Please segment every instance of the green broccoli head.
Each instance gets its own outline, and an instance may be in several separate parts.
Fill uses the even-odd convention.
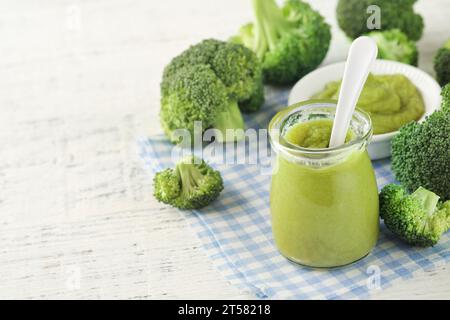
[[[243,111],[257,111],[264,101],[264,95],[261,91],[262,81],[262,72],[260,62],[252,51],[241,45],[210,39],[202,42],[189,48],[171,61],[164,70],[161,86],[161,108],[160,115],[162,126],[166,134],[172,142],[177,143],[181,141],[176,129],[186,129],[194,135],[194,121],[201,121],[203,131],[210,128],[215,128],[222,132],[223,141],[231,140],[226,135],[226,129],[246,129],[239,107],[241,104]],[[251,100],[251,109],[248,105]]]
[[[265,82],[275,84],[288,84],[297,80],[318,66],[326,56],[331,39],[330,27],[319,13],[311,8],[310,5],[300,0],[287,0],[280,9],[274,0],[252,0],[255,14],[255,23],[247,24],[241,27],[239,34],[230,40],[244,45],[253,50],[262,62],[263,73]]]
[[[449,106],[450,101],[449,87],[442,91],[443,101],[441,110],[433,112],[423,123],[412,122],[402,127],[399,132],[392,140],[392,170],[397,180],[411,192],[421,186],[432,191],[445,200],[450,199],[450,113]]]
[[[445,86],[446,84],[450,83],[450,40],[448,40],[444,46],[439,49],[434,59],[434,68],[436,72],[438,82],[441,86]]]
[[[417,66],[418,62],[418,50],[414,41],[409,40],[405,33],[404,33],[398,29],[390,29],[392,30],[380,31],[373,31],[367,35],[376,41],[378,48],[378,58],[383,59],[389,60],[393,60],[412,65]]]
[[[372,13],[368,13],[368,6],[375,5],[381,8],[381,30],[399,29],[405,33],[409,39],[416,41],[420,39],[422,35],[424,27],[423,19],[421,15],[415,13],[413,6],[417,0],[339,0],[337,7],[337,20],[340,27],[350,38],[354,39],[373,30],[370,30],[367,25],[367,21]]]
[[[239,111],[236,101],[229,98],[228,92],[226,87],[208,65],[199,64],[180,68],[169,80],[162,83],[162,91],[160,117],[162,126],[166,134],[172,142],[178,143],[181,136],[177,131],[179,129],[187,129],[193,137],[195,121],[201,121],[203,129],[212,128],[223,129],[220,131],[224,134],[226,129],[244,129],[244,124],[242,116]]]
[[[225,42],[213,39],[207,39],[191,47],[173,59],[171,63],[165,67],[163,78],[163,83],[169,81],[171,77],[177,73],[179,69],[189,66],[202,65],[207,65],[227,88],[229,95],[238,101],[242,101],[250,98],[255,92],[261,81],[261,65],[252,51],[243,46],[238,44]]]
[[[223,181],[220,173],[208,165],[202,160],[195,157],[187,157],[179,162],[174,169],[166,169],[156,174],[154,178],[154,196],[159,201],[181,209],[199,209],[208,205],[218,197],[223,188]]]
[[[390,184],[383,188],[380,194],[380,215],[389,230],[406,242],[412,245],[426,247],[435,245],[439,240],[442,234],[446,232],[450,226],[450,201],[443,203],[439,203],[439,196],[432,192],[424,188],[420,187],[413,193],[409,195],[401,186]]]
[[[230,43],[223,43],[226,44],[219,47],[212,61],[211,65],[216,74],[227,87],[231,96],[239,102],[250,99],[254,95],[258,88],[262,83],[262,74],[261,65],[253,52],[244,46]],[[257,107],[259,108],[261,104]]]

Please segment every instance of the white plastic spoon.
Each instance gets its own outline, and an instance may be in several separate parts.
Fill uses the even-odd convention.
[[[332,130],[329,147],[337,147],[344,144],[350,122],[358,100],[369,73],[371,67],[377,56],[378,49],[375,41],[368,37],[363,36],[354,40],[350,48],[345,68],[334,120]]]

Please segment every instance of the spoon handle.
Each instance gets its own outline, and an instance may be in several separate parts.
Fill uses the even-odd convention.
[[[351,45],[346,63],[341,87],[335,115],[329,147],[336,147],[344,144],[349,125],[358,100],[369,73],[371,66],[376,59],[378,50],[375,41],[368,37],[363,36],[356,39]]]

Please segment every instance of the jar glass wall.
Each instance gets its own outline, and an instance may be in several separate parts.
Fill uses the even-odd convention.
[[[320,119],[334,119],[336,103],[332,101],[311,100],[287,108],[277,114],[272,120],[269,127],[271,145],[277,154],[277,158],[272,177],[270,200],[273,233],[276,245],[281,253],[289,259],[300,264],[315,267],[335,267],[351,263],[367,255],[376,243],[379,231],[378,202],[378,194],[375,174],[366,148],[372,135],[372,128],[369,116],[361,111],[355,111],[350,126],[354,136],[350,142],[336,148],[325,148],[319,149],[303,148],[291,143],[285,138],[288,131],[297,124]]]

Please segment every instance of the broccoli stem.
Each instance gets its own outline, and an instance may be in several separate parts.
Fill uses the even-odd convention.
[[[253,5],[254,9],[255,17],[256,18],[254,27],[255,39],[253,50],[259,58],[263,58],[264,54],[267,49],[267,42],[265,36],[265,30],[264,26],[262,22],[263,20],[262,15],[263,17],[263,8],[260,0],[253,0]]]
[[[426,213],[430,216],[436,211],[436,208],[439,201],[440,197],[434,193],[422,187],[420,187],[410,195],[420,201]]]
[[[236,135],[236,131],[233,137],[227,137],[226,133],[227,129],[230,130],[244,130],[245,126],[243,118],[237,102],[235,101],[230,102],[228,107],[217,116],[212,127],[222,133],[216,136],[216,140],[220,142],[235,141],[241,140],[241,134],[238,132]]]
[[[200,181],[204,176],[201,172],[195,165],[191,163],[187,163],[182,161],[183,162],[178,163],[176,167],[178,173],[181,180],[182,190],[183,195],[188,195],[199,185]]]
[[[253,6],[256,20],[255,23],[255,41],[253,50],[254,50],[259,58],[263,57],[268,48],[272,51],[276,46],[277,42],[281,35],[289,30],[292,26],[283,15],[281,9],[279,8],[274,0],[253,0]]]

